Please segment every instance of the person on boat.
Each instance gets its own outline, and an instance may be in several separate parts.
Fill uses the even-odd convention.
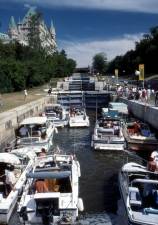
[[[5,188],[6,196],[8,196],[11,191],[14,190],[14,186],[16,182],[16,178],[14,172],[14,166],[12,165],[7,165],[6,169],[5,170]]]
[[[38,193],[43,193],[48,192],[48,188],[44,179],[39,179],[35,181],[35,191]]]
[[[108,128],[112,128],[113,126],[113,122],[112,121],[108,121],[107,126]]]
[[[138,121],[136,121],[135,123],[134,121],[133,129],[134,127],[134,132],[135,134],[139,134],[140,132],[140,125]]]
[[[22,126],[19,130],[20,137],[26,137],[28,134],[28,130],[26,126],[24,126],[26,125]]]
[[[153,157],[150,157],[149,159],[148,166],[147,167],[149,171],[154,172],[156,171],[157,167],[156,163]]]
[[[119,135],[119,124],[116,122],[114,122],[114,127],[113,125],[114,130],[114,134],[117,135]]]
[[[47,149],[43,148],[42,147],[41,152],[38,153],[38,157],[45,157],[46,155],[46,150]]]

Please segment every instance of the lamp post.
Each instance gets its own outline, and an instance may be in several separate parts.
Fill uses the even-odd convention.
[[[140,72],[141,71],[137,70],[136,69],[135,74],[137,77],[137,90],[138,88],[138,83]]]

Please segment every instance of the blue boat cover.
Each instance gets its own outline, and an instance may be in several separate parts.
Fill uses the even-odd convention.
[[[69,171],[64,171],[60,172],[61,171],[57,172],[37,172],[31,173],[33,172],[27,173],[26,177],[28,178],[41,179],[61,179],[69,177],[71,174],[71,172]]]

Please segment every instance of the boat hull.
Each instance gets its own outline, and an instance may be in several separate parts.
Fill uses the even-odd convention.
[[[89,127],[89,122],[69,122],[69,127]]]
[[[29,163],[21,175],[19,179],[15,185],[14,188],[16,190],[12,190],[10,193],[7,198],[3,199],[0,203],[0,224],[8,224],[14,209],[18,200],[19,195],[21,194],[23,189],[23,185],[25,184],[26,178],[26,173],[30,171],[31,170],[33,165],[33,161],[30,161]]]
[[[139,140],[139,136],[135,138],[129,135],[125,127],[123,130],[123,134],[125,138],[128,150],[137,151],[153,151],[157,149],[158,147],[158,141],[156,140],[151,139],[150,141],[150,139],[146,140],[142,140],[141,137]]]
[[[128,142],[127,140],[127,145],[129,150],[136,151],[154,151],[158,148],[158,144],[157,143],[153,144],[155,143],[148,143],[150,142],[146,143],[138,143],[137,141],[137,143],[130,141]]]
[[[106,144],[96,143],[92,143],[92,148],[93,146],[94,150],[99,150],[114,151],[123,151],[124,149],[124,144]]]
[[[14,196],[14,197],[10,203],[8,204],[6,208],[4,208],[4,203],[1,205],[3,205],[3,209],[1,209],[2,208],[0,203],[0,223],[1,224],[8,224],[10,220],[11,216],[12,215],[18,199],[18,194],[17,192]]]

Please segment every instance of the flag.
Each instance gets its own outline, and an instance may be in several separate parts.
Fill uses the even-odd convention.
[[[139,64],[139,72],[140,72],[139,76],[139,80],[144,81],[144,64]]]
[[[115,69],[115,76],[118,80],[118,69]]]

